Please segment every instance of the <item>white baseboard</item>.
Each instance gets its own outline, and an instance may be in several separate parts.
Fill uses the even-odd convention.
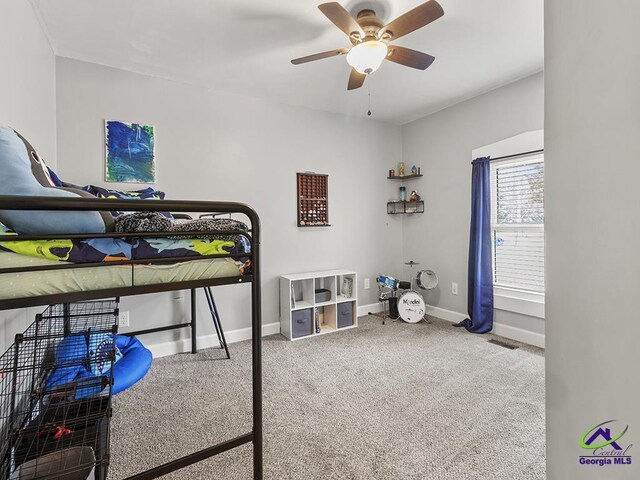
[[[492,333],[496,335],[514,340],[545,349],[545,335],[516,327],[498,323],[494,323],[494,327]]]
[[[429,315],[454,323],[458,323],[468,317],[467,315],[453,311],[448,310],[438,307],[427,305],[426,310],[427,315]]]
[[[373,304],[363,305],[357,307],[357,316],[360,317],[365,316],[369,313],[377,313],[382,311],[382,304],[378,302]]]
[[[516,327],[494,322],[492,333],[503,337],[541,348],[545,348],[545,335],[533,332]],[[458,312],[448,310],[438,307],[427,305],[427,314],[456,324],[469,316]]]
[[[145,345],[152,353],[154,358],[159,358],[165,356],[188,352],[191,352],[191,338],[187,338],[176,341],[172,341],[153,345]],[[225,332],[225,337],[228,344],[235,343],[242,341],[251,339],[251,328],[249,327]],[[212,335],[198,336],[197,341],[198,349],[214,348],[219,346],[217,335],[211,334]],[[262,335],[267,336],[280,333],[280,322],[273,323],[262,325]]]

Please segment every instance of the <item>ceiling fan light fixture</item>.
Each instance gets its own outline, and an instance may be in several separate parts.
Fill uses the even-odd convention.
[[[386,43],[378,40],[369,40],[356,45],[347,53],[347,62],[358,72],[362,74],[371,74],[377,70],[387,55],[388,49]]]

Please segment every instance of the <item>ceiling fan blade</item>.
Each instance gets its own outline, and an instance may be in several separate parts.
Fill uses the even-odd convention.
[[[433,56],[414,50],[403,47],[389,45],[389,52],[386,59],[399,64],[417,69],[424,70],[430,66],[436,58]]]
[[[361,39],[365,37],[364,32],[357,22],[346,9],[336,2],[331,2],[327,3],[321,4],[318,7],[323,14],[340,29],[349,36],[354,32],[359,34]]]
[[[385,33],[389,33],[393,39],[397,39],[422,27],[436,20],[444,15],[444,10],[436,0],[430,0],[425,3],[407,12],[394,20],[381,29],[378,34],[380,39]]]
[[[349,49],[344,47],[343,49],[339,49],[328,51],[307,56],[298,58],[291,60],[291,63],[295,65],[301,64],[330,57],[342,55],[348,53]]]
[[[358,72],[354,69],[352,69],[351,72],[348,83],[347,90],[353,90],[362,87],[366,78],[367,74],[362,74]]]

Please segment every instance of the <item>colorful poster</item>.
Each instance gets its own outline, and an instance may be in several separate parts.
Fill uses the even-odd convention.
[[[117,121],[106,121],[106,166],[105,181],[110,182],[155,183],[156,179],[155,170],[155,129],[153,125],[146,125],[134,123],[128,123]]]

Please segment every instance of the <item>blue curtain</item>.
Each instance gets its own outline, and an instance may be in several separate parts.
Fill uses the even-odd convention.
[[[493,324],[493,286],[491,232],[491,200],[490,177],[490,157],[483,157],[472,161],[472,193],[468,275],[468,310],[469,318],[459,323],[458,326],[464,326],[470,333],[486,333],[492,330]]]

